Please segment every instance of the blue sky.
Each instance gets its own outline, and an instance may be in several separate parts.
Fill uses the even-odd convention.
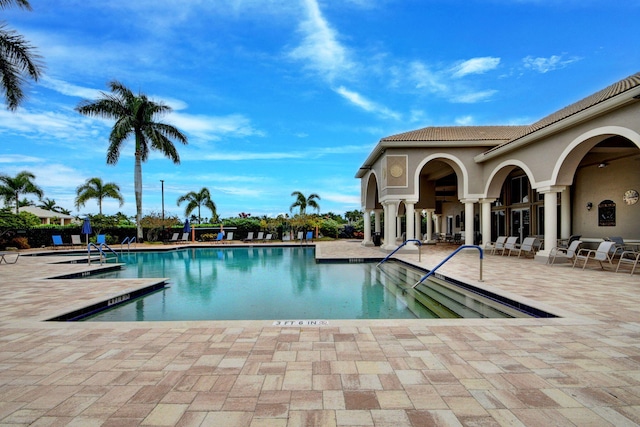
[[[33,171],[46,196],[76,214],[97,213],[97,204],[91,202],[79,211],[74,208],[75,188],[92,176],[121,185],[125,206],[106,199],[103,212],[135,214],[133,183],[133,143],[124,145],[118,165],[106,166],[107,137],[113,122],[81,116],[73,110],[82,99],[96,99],[112,79],[171,106],[174,111],[161,119],[188,134],[190,144],[178,147],[182,164],[176,165],[156,153],[143,166],[143,213],[161,210],[161,183],[164,179],[165,213],[184,216],[184,209],[175,204],[179,196],[208,187],[222,217],[235,217],[241,212],[272,216],[289,212],[292,191],[320,194],[321,212],[341,213],[360,208],[359,183],[353,176],[381,137],[428,126],[528,124],[640,70],[637,37],[640,0],[196,0],[186,1],[164,0],[31,0],[32,13],[14,8],[0,12],[4,20],[36,46],[47,67],[42,81],[27,85],[28,101],[15,113],[0,109],[0,172],[13,175],[23,170]]]

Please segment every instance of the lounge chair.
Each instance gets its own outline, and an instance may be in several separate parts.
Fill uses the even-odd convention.
[[[105,244],[106,244],[106,235],[102,234],[98,234],[100,235],[97,235],[96,242],[98,245]]]
[[[633,275],[636,267],[640,262],[640,252],[636,251],[623,251],[618,261],[618,265],[617,266],[616,271],[617,273],[621,265],[622,264],[627,264],[631,265],[631,269],[630,274]]]
[[[615,243],[615,247],[611,250],[613,251],[612,256],[615,257],[620,253],[621,254],[626,251],[634,251],[636,247],[630,246],[625,244],[623,238],[619,236],[612,236],[614,237],[609,237],[605,238],[605,241],[612,241]]]
[[[518,251],[518,259],[524,251],[525,257],[529,254],[535,256],[535,253],[539,244],[537,244],[537,238],[533,237],[526,237],[521,245],[514,249]],[[511,249],[509,254],[511,256]]]
[[[305,232],[302,231],[298,232],[297,238],[296,240],[300,241],[301,245],[303,243],[304,237],[304,233]]]
[[[179,240],[179,242],[188,242],[189,240],[189,232],[184,232]]]
[[[461,233],[455,233],[453,239],[453,243],[456,244],[461,244],[462,242],[462,237]]]
[[[506,241],[507,237],[505,236],[499,236],[495,242],[489,244],[489,248],[486,249],[492,248],[491,249],[491,254],[495,254],[496,251],[503,251],[504,249],[504,245]]]
[[[305,239],[306,241],[310,241],[313,242],[314,232],[312,231],[308,231],[306,234]]]
[[[61,236],[59,235],[52,235],[52,239],[54,248],[67,246],[63,241]]]
[[[0,252],[0,264],[4,263],[9,264],[15,264],[20,256],[20,253],[13,251],[2,251],[4,252]],[[12,262],[10,260],[12,256],[16,256],[15,257]]]
[[[225,237],[224,241],[227,242],[231,242],[233,240],[233,236],[234,232],[233,231],[227,232],[229,233],[224,232],[222,233],[225,233]]]
[[[584,270],[589,260],[598,261],[600,265],[601,269],[604,269],[603,262],[608,262],[610,266],[613,266],[611,251],[615,244],[615,242],[611,241],[602,241],[596,250],[582,249],[577,252],[572,268],[576,268],[575,267],[579,260],[584,260],[582,269]]]
[[[217,238],[212,242],[215,244],[217,244],[222,243],[225,235],[225,233],[224,231],[220,231],[217,235]]]
[[[272,233],[268,233],[265,237],[264,241],[266,242],[268,241],[272,241],[273,239],[273,235]]]
[[[547,263],[551,265],[555,263],[556,258],[559,257],[572,263],[574,262],[576,254],[582,242],[581,240],[575,240],[571,242],[568,248],[560,247],[556,247],[551,249]]]
[[[169,243],[173,243],[177,242],[180,234],[178,233],[173,233],[172,237],[168,241]]]
[[[83,246],[83,243],[80,235],[71,235],[71,242],[72,246]]]
[[[512,250],[517,250],[517,241],[519,237],[517,236],[509,236],[506,241],[501,255],[505,254],[508,249],[508,255],[510,256]]]
[[[243,239],[243,242],[250,242],[254,240],[254,232],[252,231],[250,232],[248,232],[247,238]]]
[[[260,241],[264,241],[264,232],[260,231],[257,236],[256,240]]]

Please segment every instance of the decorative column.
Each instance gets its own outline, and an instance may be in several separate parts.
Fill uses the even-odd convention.
[[[415,202],[411,201],[405,201],[405,205],[406,231],[406,240],[413,240],[416,238],[415,233]],[[411,242],[406,245],[415,245],[415,242]]]
[[[415,238],[419,240],[422,240],[422,219],[421,212],[419,211],[415,211],[414,213],[415,229]]]
[[[381,232],[381,214],[382,210],[378,209],[374,209],[374,232],[379,233]]]
[[[536,253],[535,260],[538,262],[546,263],[549,257],[550,250],[557,245],[558,232],[557,231],[557,193],[562,191],[565,187],[547,187],[543,189],[538,189],[537,192],[544,194],[544,249]]]
[[[465,209],[465,226],[464,245],[473,245],[474,231],[474,204],[478,200],[466,199],[464,200],[460,200],[464,203]]]
[[[560,239],[569,239],[571,234],[571,212],[570,191],[570,187],[567,186],[561,193],[561,209],[560,232]]]
[[[396,242],[397,213],[398,202],[394,201],[384,202],[385,228],[385,241],[382,249],[388,250],[392,250],[397,247]]]
[[[482,241],[482,245],[485,246],[491,242],[491,204],[497,199],[480,199],[481,207],[481,225]]]
[[[426,224],[427,222],[426,232],[427,236],[426,237],[427,242],[433,242],[433,221],[435,209],[426,209]]]
[[[440,223],[442,214],[434,214],[436,213],[433,214],[434,220],[434,232],[437,233],[441,233],[441,228]]]
[[[371,231],[371,212],[365,209],[364,210],[363,218],[364,220],[364,238],[362,244],[364,246],[373,246],[372,236]]]

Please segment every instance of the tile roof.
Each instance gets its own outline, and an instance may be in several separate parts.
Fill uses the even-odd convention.
[[[437,141],[495,141],[501,146],[544,128],[612,98],[640,85],[640,72],[615,83],[581,100],[555,112],[530,125],[518,126],[461,126],[439,127],[428,127],[382,138],[381,142],[401,141],[406,142]]]
[[[448,127],[429,127],[385,137],[380,141],[412,141],[416,142],[421,141],[485,141],[506,142],[519,136],[528,129],[528,126],[452,126]]]

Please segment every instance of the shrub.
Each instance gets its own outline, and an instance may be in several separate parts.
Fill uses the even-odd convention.
[[[19,249],[29,249],[31,248],[28,242],[28,239],[24,237],[15,237],[11,240],[10,245]]]
[[[215,241],[217,237],[217,233],[205,233],[200,236],[200,239],[205,242],[211,241]]]

